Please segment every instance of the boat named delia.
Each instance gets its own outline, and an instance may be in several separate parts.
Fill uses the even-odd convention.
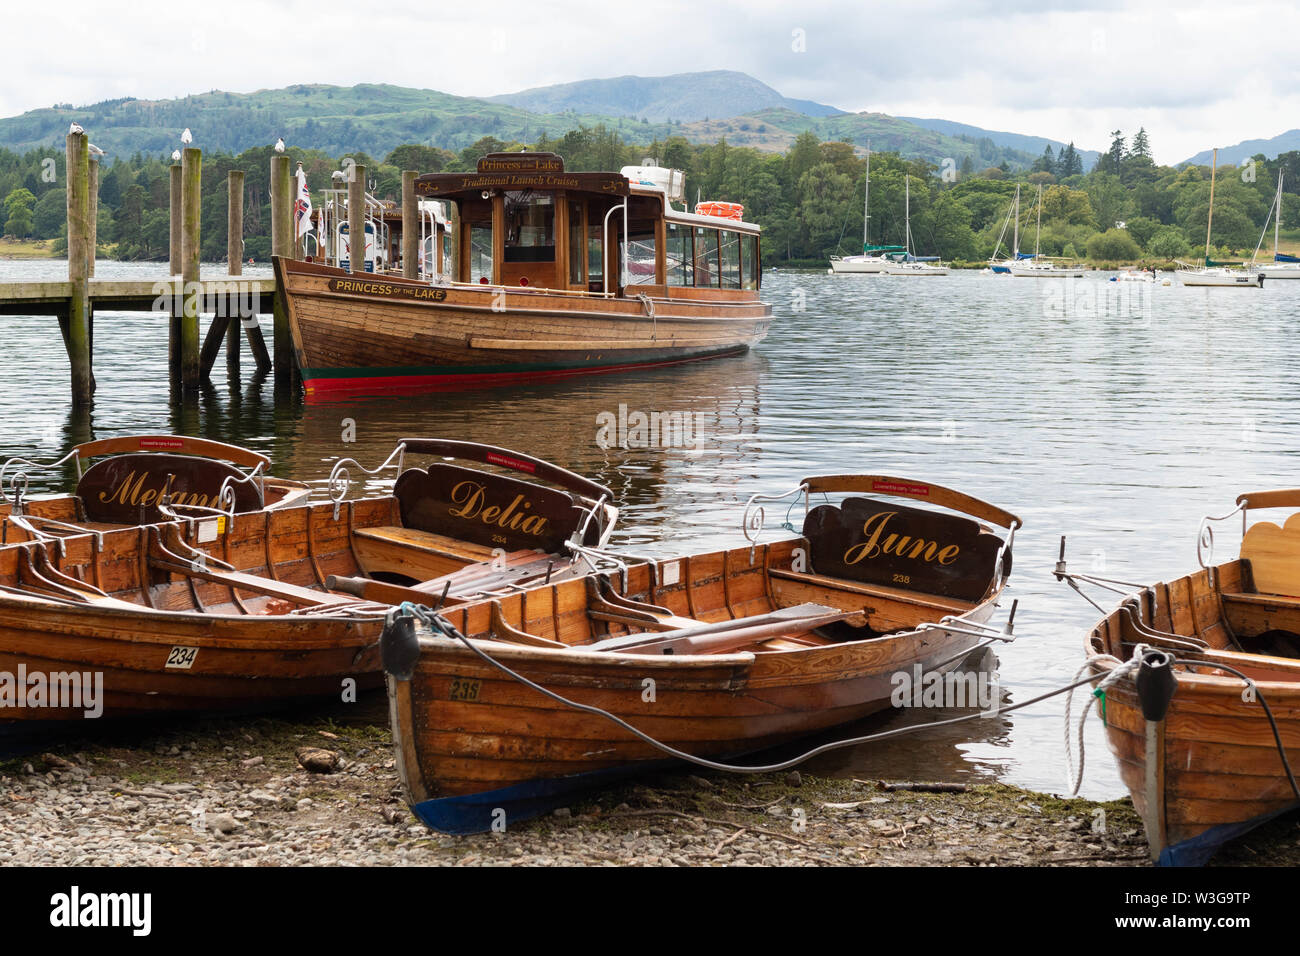
[[[307,396],[316,399],[339,395],[462,388],[670,364],[743,352],[767,335],[773,309],[761,301],[760,226],[743,221],[743,209],[734,203],[701,203],[692,214],[672,205],[681,201],[682,173],[657,166],[625,167],[622,172],[565,172],[562,158],[552,153],[495,153],[480,159],[476,172],[427,174],[416,179],[416,192],[425,200],[449,201],[456,209],[444,244],[442,222],[430,258],[434,265],[432,280],[377,273],[358,275],[324,264],[277,257],[275,263]]]

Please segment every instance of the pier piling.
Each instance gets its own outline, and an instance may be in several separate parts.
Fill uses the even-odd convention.
[[[348,233],[350,273],[355,274],[364,272],[366,255],[365,216],[365,182],[366,166],[354,164],[351,168],[351,177],[348,184]]]
[[[228,175],[228,216],[227,271],[230,276],[235,277],[242,275],[243,254],[243,205],[244,173],[240,170],[231,170]],[[229,298],[222,314],[226,319],[225,327],[227,370],[228,377],[238,378],[240,371],[240,357],[241,315],[230,315]]]
[[[271,224],[272,256],[291,257],[294,249],[293,196],[291,187],[290,160],[287,155],[276,155],[271,158]],[[293,358],[286,305],[282,294],[276,293],[273,312],[273,360],[275,384],[281,388],[288,386],[292,380]]]
[[[66,143],[68,275],[71,293],[67,311],[65,342],[70,359],[73,406],[90,404],[93,400],[93,384],[90,353],[90,304],[88,282],[88,267],[93,251],[88,251],[91,236],[90,217],[91,213],[89,143],[85,132],[69,132]]]
[[[199,312],[202,294],[199,284],[200,271],[201,149],[186,146],[182,155],[182,280],[184,284],[181,338],[181,385],[187,391],[198,389],[200,382]]]
[[[170,165],[170,196],[169,259],[170,275],[180,275],[182,271],[182,241],[181,237],[182,193],[182,167],[178,162]]]
[[[90,155],[88,165],[88,183],[89,213],[88,217],[89,233],[87,273],[88,278],[94,278],[97,247],[97,231],[99,172],[99,162],[97,157]]]
[[[403,275],[408,278],[418,278],[419,271],[420,220],[418,202],[415,191],[416,171],[404,170],[402,174],[402,194],[401,203],[402,225],[402,243],[401,250],[403,266]]]

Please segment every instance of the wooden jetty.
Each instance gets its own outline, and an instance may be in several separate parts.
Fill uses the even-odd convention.
[[[208,378],[224,343],[229,374],[239,374],[239,330],[244,332],[259,372],[273,371],[277,390],[297,387],[299,380],[286,308],[274,277],[254,278],[242,276],[244,172],[233,169],[229,175],[227,262],[224,275],[202,277],[199,268],[202,150],[187,146],[171,169],[170,259],[168,273],[155,280],[95,279],[94,271],[98,181],[97,159],[91,154],[88,135],[77,127],[66,138],[68,271],[67,280],[0,283],[0,315],[56,316],[70,361],[72,405],[90,406],[95,390],[93,370],[94,318],[98,312],[168,313],[168,376],[175,396],[186,402],[196,402],[201,384]],[[295,236],[293,179],[287,154],[271,157],[271,255],[292,258],[303,255]],[[414,200],[401,208],[402,232],[413,240],[419,233],[418,207]],[[257,315],[273,315],[273,352],[268,351]],[[206,335],[201,338],[200,316],[212,316]],[[358,166],[355,185],[363,191],[364,168]],[[407,171],[403,181],[414,182],[415,173]]]

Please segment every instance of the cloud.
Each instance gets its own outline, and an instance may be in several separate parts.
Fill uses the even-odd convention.
[[[384,82],[482,96],[593,77],[722,69],[747,71],[787,95],[851,109],[929,116],[1105,147],[1111,130],[1147,127],[1158,161],[1174,163],[1204,148],[1282,132],[1300,104],[1300,63],[1293,54],[1295,10],[1286,2],[1247,1],[1228,6],[1202,0],[1158,1],[1135,9],[1120,0],[1045,0],[1022,6],[994,0],[856,0],[793,4],[768,0],[591,5],[587,0],[504,0],[492,5],[440,5],[401,0],[363,8],[336,0],[299,0],[279,5],[233,0],[208,8],[151,0],[132,3],[129,14],[83,0],[23,10],[21,40],[7,48],[6,84],[0,87],[0,114],[9,115],[58,102],[88,103],[115,97],[168,98],[217,88],[242,91],[307,82]],[[69,44],[87,54],[84,59],[50,55],[49,50]],[[345,50],[338,39],[362,41]]]

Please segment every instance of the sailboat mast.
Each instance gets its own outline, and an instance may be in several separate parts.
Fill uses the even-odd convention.
[[[1040,248],[1041,226],[1042,198],[1042,186],[1040,183],[1038,187],[1037,206],[1037,220],[1035,246],[1035,259],[1038,259]]]
[[[1207,234],[1205,250],[1205,264],[1208,268],[1210,260],[1210,249],[1213,209],[1216,176],[1217,170],[1217,148],[1212,153],[1212,172],[1209,213],[1207,219]]]
[[[910,228],[910,172],[905,175],[905,249],[908,256],[913,256]]]
[[[871,140],[867,140],[867,187],[862,197],[862,251],[865,255],[867,249],[867,230],[871,223]]]
[[[1279,169],[1277,193],[1275,201],[1276,205],[1274,223],[1275,221],[1275,233],[1274,254],[1275,262],[1278,254],[1280,223],[1282,209],[1283,187],[1283,172]]]
[[[1015,203],[1015,225],[1014,238],[1013,261],[1019,261],[1019,224],[1020,202],[1020,185],[1018,182],[1016,186]]]

